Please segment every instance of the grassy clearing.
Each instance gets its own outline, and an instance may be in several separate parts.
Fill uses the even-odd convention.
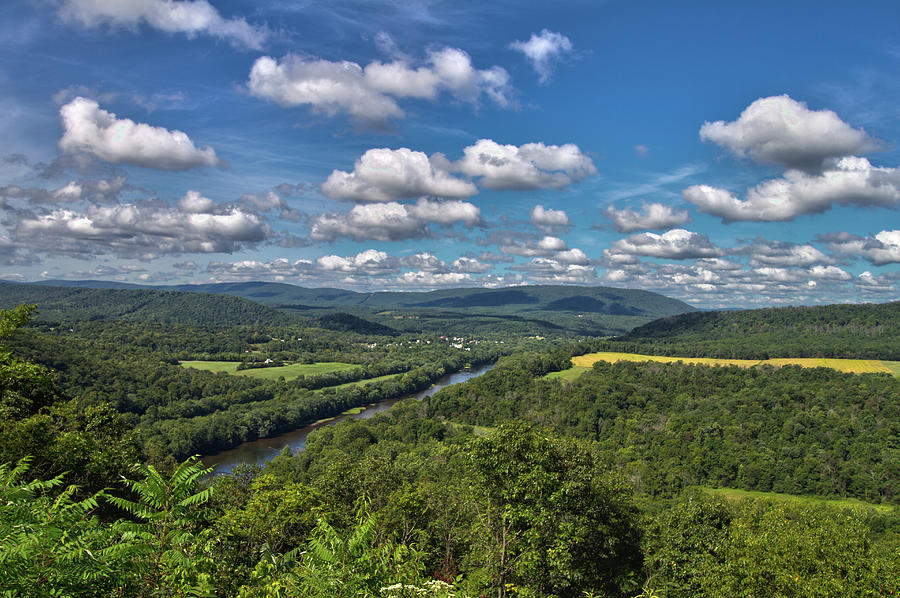
[[[571,381],[576,379],[583,373],[589,370],[590,368],[576,365],[566,370],[556,372],[552,372],[546,375],[545,378],[550,379],[560,379],[566,381]]]
[[[368,407],[364,406],[358,406],[360,407],[356,407],[348,409],[342,412],[341,415],[353,415],[358,414],[365,410]]]
[[[900,362],[896,361],[882,361],[882,364],[897,377],[900,378]]]
[[[900,362],[886,362],[875,360],[818,358],[783,358],[763,360],[727,359],[656,356],[615,352],[599,352],[572,358],[573,368],[555,373],[555,377],[571,381],[598,361],[616,362],[621,361],[646,361],[667,363],[682,362],[688,364],[695,364],[716,366],[721,365],[734,365],[742,367],[752,367],[760,365],[771,365],[777,367],[788,365],[798,365],[804,367],[826,367],[849,373],[890,373],[900,378]]]
[[[236,369],[239,364],[238,362],[216,361],[182,361],[178,364],[184,367],[210,371],[217,373],[222,372],[232,374],[236,373]]]
[[[403,373],[398,374],[392,374],[350,382],[334,386],[328,387],[326,388],[333,389],[338,389],[370,383],[377,382],[403,375]]]
[[[763,499],[788,502],[810,504],[820,504],[824,503],[834,507],[845,508],[870,508],[882,513],[892,513],[897,511],[897,507],[892,505],[868,503],[860,500],[851,498],[843,499],[826,499],[821,497],[793,495],[773,492],[751,491],[729,488],[713,488],[703,487],[702,490],[707,493],[731,501],[738,501],[746,499]]]
[[[293,364],[279,367],[257,368],[237,371],[238,362],[214,361],[181,361],[180,366],[245,376],[267,380],[276,380],[282,376],[288,381],[296,378],[302,375],[306,376],[355,369],[358,365],[336,362],[323,362],[311,364]]]

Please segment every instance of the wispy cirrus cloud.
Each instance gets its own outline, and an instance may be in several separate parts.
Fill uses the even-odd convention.
[[[527,41],[514,41],[508,46],[512,49],[520,52],[526,56],[539,76],[540,83],[546,84],[550,81],[555,65],[573,52],[574,46],[569,38],[562,34],[544,29],[539,33],[533,33]]]

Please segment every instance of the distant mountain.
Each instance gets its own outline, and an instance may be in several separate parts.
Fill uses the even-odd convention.
[[[344,312],[404,331],[436,331],[458,334],[480,331],[540,334],[549,333],[567,333],[577,335],[605,335],[621,333],[655,319],[697,310],[686,303],[647,291],[602,287],[566,286],[526,286],[495,289],[473,288],[448,289],[428,292],[382,292],[364,293],[332,288],[305,288],[284,283],[245,282],[147,287],[142,288],[163,291],[237,296],[287,313],[316,317],[330,311]],[[43,283],[81,289],[120,284],[92,281],[47,281]]]
[[[141,289],[156,288],[151,286],[113,281],[106,281],[88,280],[82,281],[60,280],[43,280],[30,283],[14,283],[17,284],[22,284],[43,286],[87,288],[96,289]]]
[[[427,292],[383,292],[365,293],[329,288],[305,288],[283,283],[249,282],[156,287],[173,290],[236,295],[268,305],[286,307],[297,304],[309,308],[352,306],[374,309],[421,308],[465,308],[496,309],[504,312],[539,311],[560,311],[601,313],[617,315],[631,315],[655,318],[693,311],[693,307],[683,302],[652,292],[608,287],[552,286],[527,286],[495,289],[469,288],[450,289]]]
[[[0,308],[8,308],[23,303],[38,304],[37,320],[43,321],[78,320],[86,321],[111,320],[226,326],[245,324],[274,324],[289,323],[296,320],[292,316],[273,308],[238,297],[194,293],[163,291],[145,288],[129,289],[86,288],[79,286],[59,287],[40,285],[0,283]]]

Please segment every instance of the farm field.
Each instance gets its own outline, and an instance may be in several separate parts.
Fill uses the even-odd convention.
[[[882,362],[896,377],[900,378],[900,362],[896,361],[884,361]]]
[[[338,389],[367,384],[367,383],[378,382],[389,379],[399,376],[403,376],[403,372],[398,374],[389,374],[372,378],[363,379],[355,381],[349,382],[334,386],[328,387],[326,388],[333,389]]]
[[[771,365],[777,367],[788,365],[798,365],[804,367],[826,367],[849,373],[889,373],[900,377],[900,362],[854,359],[812,358],[779,358],[763,360],[702,358],[658,356],[616,352],[598,352],[572,358],[573,368],[559,372],[554,372],[550,377],[571,380],[579,375],[598,361],[616,362],[621,361],[647,361],[667,363],[681,362],[689,364],[708,365],[734,365],[742,367],[754,367],[760,365]]]
[[[571,381],[579,377],[583,373],[591,368],[586,366],[573,365],[571,368],[560,371],[548,373],[545,377],[547,379],[561,379],[567,381]]]
[[[354,369],[360,366],[357,365],[337,362],[322,362],[310,364],[293,364],[279,367],[257,368],[237,371],[238,362],[220,361],[181,361],[180,366],[192,368],[245,376],[267,380],[276,380],[282,376],[288,381],[298,377]]]
[[[873,509],[881,513],[893,513],[897,511],[897,507],[893,505],[871,503],[852,498],[836,499],[826,499],[821,497],[796,495],[773,492],[752,491],[730,488],[715,488],[703,487],[702,489],[705,493],[732,501],[738,501],[746,499],[762,499],[797,503],[816,504],[824,503],[834,507],[845,508],[866,508]]]

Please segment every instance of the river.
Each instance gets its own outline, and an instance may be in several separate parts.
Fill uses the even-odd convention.
[[[382,411],[389,409],[393,404],[401,400],[412,397],[419,399],[430,396],[445,387],[462,382],[481,375],[493,368],[493,363],[476,369],[460,371],[440,378],[428,389],[399,398],[389,399],[367,406],[358,413],[343,415],[302,427],[292,431],[276,436],[243,443],[235,448],[201,458],[204,466],[214,468],[213,475],[227,474],[239,464],[262,464],[281,453],[285,446],[290,446],[292,453],[304,449],[309,433],[321,427],[333,425],[345,419],[367,419]]]

